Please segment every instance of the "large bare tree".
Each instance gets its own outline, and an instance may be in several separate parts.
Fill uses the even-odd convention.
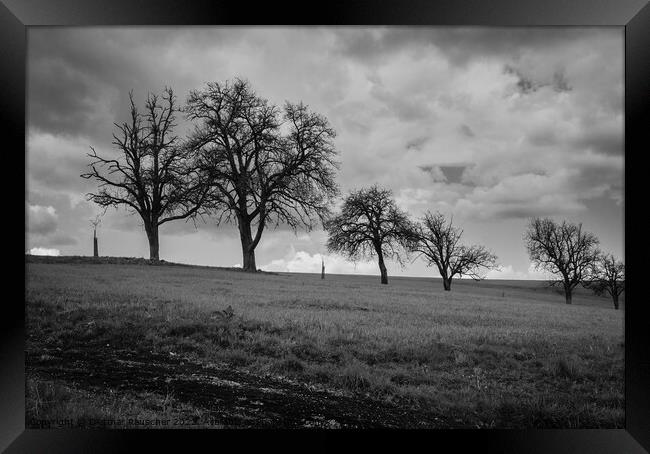
[[[382,284],[388,284],[387,269],[384,261],[389,258],[394,259],[401,263],[407,252],[406,247],[412,227],[411,223],[406,213],[400,210],[393,199],[391,190],[375,186],[351,192],[345,199],[340,213],[328,220],[325,224],[325,228],[329,235],[327,246],[329,251],[342,253],[350,259],[355,261],[364,258],[376,256],[380,271]]]
[[[443,214],[427,212],[420,222],[415,227],[410,245],[411,252],[417,253],[425,259],[428,266],[436,265],[443,282],[443,288],[447,291],[451,290],[452,279],[456,276],[467,276],[479,281],[485,277],[481,272],[496,268],[496,256],[483,246],[477,245],[467,246],[460,244],[463,231],[452,225],[452,218],[448,222]]]
[[[623,262],[618,260],[611,254],[601,254],[588,272],[588,276],[583,283],[585,287],[591,289],[598,295],[603,295],[606,293],[611,296],[615,309],[619,310],[619,298],[625,289],[625,266]]]
[[[151,261],[159,261],[159,227],[164,223],[193,216],[200,210],[207,195],[205,181],[195,166],[193,158],[174,133],[177,112],[176,100],[172,88],[165,88],[162,95],[149,94],[146,101],[144,112],[140,112],[135,105],[132,91],[130,94],[130,119],[126,122],[114,125],[117,131],[113,135],[113,144],[119,152],[114,157],[100,156],[93,147],[88,155],[92,160],[89,172],[82,174],[82,178],[98,180],[99,192],[87,194],[88,199],[103,207],[117,207],[122,205],[141,216],[149,243]]]
[[[572,304],[572,295],[574,288],[588,277],[589,270],[592,269],[600,253],[598,249],[599,241],[596,236],[582,229],[582,224],[574,224],[564,221],[560,223],[548,218],[532,218],[529,223],[528,228],[524,236],[525,246],[534,265],[553,274],[559,275],[559,279],[551,283],[556,284],[562,284],[564,289],[566,304]]]
[[[246,80],[236,79],[222,83],[208,83],[204,89],[191,92],[187,103],[186,112],[189,119],[199,123],[191,135],[190,146],[199,153],[201,166],[210,175],[211,197],[210,209],[217,214],[217,222],[235,222],[239,229],[243,259],[243,270],[256,272],[255,250],[266,227],[285,225],[296,231],[300,226],[308,230],[329,215],[331,203],[339,192],[334,176],[339,164],[335,161],[336,151],[333,144],[335,133],[325,117],[311,111],[303,104],[286,103],[281,109],[257,95]]]

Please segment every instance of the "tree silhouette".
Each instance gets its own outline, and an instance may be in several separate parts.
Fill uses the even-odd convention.
[[[324,116],[312,112],[303,104],[286,103],[281,109],[258,96],[247,81],[237,78],[233,82],[209,83],[203,90],[190,92],[186,112],[190,120],[199,122],[192,134],[190,144],[200,157],[201,168],[210,176],[210,208],[217,216],[217,222],[234,222],[238,226],[242,248],[244,271],[256,272],[255,250],[267,225],[287,225],[295,231],[300,227],[312,229],[316,220],[322,220],[329,215],[331,202],[338,192],[334,174],[339,164],[334,160],[336,153],[333,143],[335,133]]]
[[[427,212],[420,223],[416,225],[412,235],[413,239],[410,244],[410,250],[425,258],[428,266],[436,265],[442,279],[444,290],[450,291],[452,280],[455,276],[468,276],[476,280],[485,278],[479,273],[483,269],[487,270],[496,268],[496,256],[481,245],[465,246],[459,243],[464,231],[452,225],[452,220],[447,221],[443,214]]]
[[[344,201],[341,212],[325,223],[325,228],[329,235],[327,246],[329,251],[342,253],[350,259],[355,261],[359,259],[377,256],[382,285],[388,283],[387,271],[385,263],[385,258],[392,258],[402,263],[412,226],[406,213],[400,210],[393,199],[391,191],[375,185],[369,188],[358,190],[349,194]]]
[[[101,218],[102,214],[96,216],[93,220],[90,220],[91,225],[93,225],[93,254],[94,258],[99,256],[98,251],[98,241],[96,232],[98,226],[101,222]]]
[[[128,209],[139,214],[142,219],[149,243],[151,260],[159,261],[159,226],[167,222],[190,217],[200,210],[207,194],[206,184],[194,166],[192,157],[173,132],[178,111],[172,89],[167,87],[161,96],[149,94],[146,101],[144,113],[139,112],[134,103],[133,92],[129,93],[130,103],[130,120],[121,124],[114,123],[117,130],[113,135],[113,143],[120,155],[114,158],[100,157],[92,146],[89,155],[94,160],[88,165],[92,170],[80,176],[86,179],[96,179],[99,183],[99,192],[87,194],[88,199],[103,207],[117,207],[123,204]]]
[[[623,262],[618,260],[611,254],[607,255],[600,255],[591,268],[588,273],[588,277],[583,284],[586,288],[592,289],[597,295],[609,294],[612,298],[615,310],[619,310],[619,295],[625,291],[625,267]]]
[[[599,255],[597,247],[599,242],[595,235],[582,230],[582,224],[572,224],[564,221],[560,224],[549,218],[533,218],[530,222],[524,237],[525,245],[531,259],[536,266],[560,277],[555,283],[561,283],[564,288],[566,303],[571,305],[573,289],[587,278],[590,269],[592,269]]]

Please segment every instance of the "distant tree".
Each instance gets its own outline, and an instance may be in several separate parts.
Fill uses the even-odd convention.
[[[380,271],[382,284],[388,284],[387,272],[385,261],[389,257],[401,263],[404,256],[408,254],[406,247],[412,227],[411,223],[406,213],[400,210],[393,199],[391,191],[375,185],[369,188],[358,190],[349,194],[344,201],[341,212],[327,221],[324,226],[329,235],[327,246],[329,251],[342,253],[350,259],[355,261],[359,259],[376,256]]]
[[[248,81],[236,78],[234,82],[210,83],[201,91],[192,91],[188,99],[186,113],[190,120],[199,122],[190,138],[191,147],[198,152],[202,168],[209,174],[211,187],[210,208],[217,216],[217,225],[223,221],[236,223],[239,229],[243,259],[243,271],[256,272],[255,250],[266,227],[270,225],[287,225],[295,231],[300,227],[311,230],[316,222],[328,216],[333,199],[338,193],[334,170],[338,168],[333,141],[335,133],[325,117],[311,111],[303,104],[286,103],[281,109],[255,94]]]
[[[436,266],[442,278],[444,290],[450,291],[452,280],[455,276],[468,276],[476,280],[482,280],[485,276],[480,274],[481,270],[496,269],[496,256],[481,245],[465,246],[459,243],[464,231],[452,225],[452,220],[447,221],[443,214],[427,212],[420,223],[416,224],[410,245],[411,251],[425,258],[428,266]]]
[[[549,218],[533,218],[530,222],[524,237],[525,245],[531,259],[535,266],[561,277],[552,283],[561,283],[564,289],[566,304],[572,304],[572,293],[575,287],[587,278],[590,269],[592,269],[599,255],[597,247],[599,242],[595,235],[582,230],[582,224],[572,224],[564,221],[560,224]]]
[[[90,220],[90,221],[93,226],[93,255],[94,257],[98,257],[98,241],[96,231],[97,231],[97,227],[101,222],[101,215],[99,215],[94,218],[96,219]]]
[[[598,258],[588,272],[588,276],[583,285],[587,288],[591,289],[598,295],[609,294],[612,298],[615,310],[619,310],[619,296],[625,291],[625,267],[623,262],[618,260],[611,254],[601,254]]]
[[[130,103],[130,120],[121,124],[114,123],[117,130],[113,135],[113,144],[120,153],[115,157],[100,157],[92,146],[89,155],[94,160],[88,165],[92,170],[80,176],[86,179],[96,179],[99,183],[99,192],[87,194],[88,199],[103,207],[116,207],[123,205],[141,216],[148,239],[150,250],[150,260],[159,261],[159,226],[170,221],[187,218],[194,215],[200,210],[207,195],[205,183],[193,163],[192,157],[173,132],[178,111],[172,89],[167,87],[161,96],[149,94],[146,101],[144,113],[139,112],[134,103],[133,92],[129,93]]]

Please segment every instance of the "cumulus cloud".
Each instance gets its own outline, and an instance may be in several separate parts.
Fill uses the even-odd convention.
[[[32,185],[27,193],[26,208],[26,225],[27,241],[31,246],[48,247],[55,247],[65,246],[67,251],[68,247],[78,245],[79,239],[88,235],[90,225],[89,220],[96,216],[94,209],[87,201],[74,197],[74,193],[54,190],[42,192],[32,187],[38,185]]]
[[[61,252],[57,249],[50,248],[34,247],[36,248],[32,248],[27,252],[32,255],[53,256],[59,256]]]
[[[531,263],[526,271],[517,270],[511,265],[502,266],[498,269],[489,271],[486,275],[487,280],[488,279],[517,280],[550,280],[554,277],[549,273],[538,269]]]
[[[302,251],[294,251],[281,259],[273,260],[260,268],[266,271],[314,273],[321,273],[322,260],[325,264],[326,273],[339,274],[378,274],[378,267],[376,263],[368,262],[350,262],[337,255],[330,255],[312,254]]]
[[[517,60],[532,49],[553,53],[576,41],[594,42],[608,36],[615,38],[621,34],[615,29],[595,29],[572,27],[493,28],[479,27],[380,27],[376,28],[359,28],[345,29],[337,36],[336,47],[338,52],[363,61],[376,64],[407,48],[417,55],[422,55],[433,50],[441,53],[452,65],[463,66],[478,58],[511,58]]]
[[[106,28],[30,28],[28,44],[27,161],[30,204],[55,209],[58,224],[44,218],[30,229],[30,241],[39,246],[66,246],[71,252],[82,248],[71,243],[87,234],[89,221],[97,211],[83,196],[97,188],[95,182],[78,178],[86,168],[89,144],[101,153],[112,153],[113,121],[122,122],[128,114],[128,90],[133,89],[139,105],[147,93],[171,84],[182,105],[190,89],[237,76],[247,77],[260,95],[281,106],[285,100],[302,101],[328,118],[337,133],[336,144],[341,164],[337,179],[344,192],[377,183],[392,189],[399,205],[417,217],[427,210],[449,213],[479,234],[487,246],[500,239],[505,228],[514,239],[521,236],[519,221],[533,215],[588,218],[594,222],[623,212],[623,30],[606,28],[354,27],[296,27]],[[258,249],[258,261],[283,269],[304,267],[318,271],[326,237],[317,232],[297,236],[281,228],[266,231]],[[233,226],[217,227],[209,220],[197,227],[212,244],[233,243],[221,266],[241,260],[236,254],[238,235]],[[140,222],[124,210],[109,210],[103,226],[117,231],[142,233]],[[184,238],[191,244],[200,244],[193,224],[180,221],[163,227],[163,238]],[[527,259],[521,246],[502,243],[496,253],[517,270],[525,270]],[[355,267],[328,256],[334,266],[354,273]],[[620,228],[603,231],[613,242],[622,236]],[[178,131],[182,137],[189,125],[181,116]],[[183,260],[191,261],[192,253],[183,251]],[[193,256],[204,257],[198,249]]]
[[[35,234],[46,235],[54,232],[57,228],[58,217],[55,208],[51,206],[29,205],[28,208],[28,231]]]
[[[56,135],[39,131],[35,129],[30,129],[27,139],[27,157],[26,162],[30,190],[61,191],[82,199],[85,193],[96,189],[96,182],[83,179],[79,176],[88,170],[89,159],[86,154],[90,151],[89,146],[93,144],[93,139],[85,137],[81,138],[74,138],[64,135]]]

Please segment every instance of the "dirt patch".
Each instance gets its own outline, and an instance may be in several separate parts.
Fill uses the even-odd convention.
[[[223,365],[205,365],[162,354],[137,352],[128,350],[116,350],[109,347],[80,347],[73,349],[42,349],[37,353],[26,353],[26,370],[29,375],[59,380],[90,390],[171,393],[175,399],[205,410],[213,425],[227,427],[282,428],[439,428],[451,427],[441,416],[419,411],[372,399],[364,395],[349,395],[276,376],[264,376],[233,369]]]

